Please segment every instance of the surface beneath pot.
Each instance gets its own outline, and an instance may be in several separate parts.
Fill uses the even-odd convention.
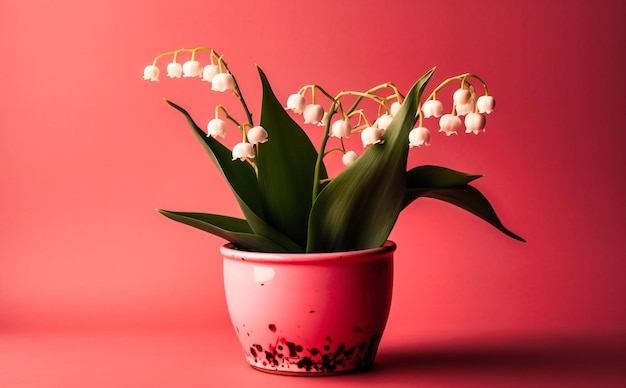
[[[259,373],[246,363],[236,338],[228,323],[204,330],[118,331],[67,331],[47,332],[3,331],[0,335],[0,386],[9,388],[74,387],[240,387],[251,386],[292,387],[296,381],[299,387],[376,387],[507,386],[579,387],[583,386],[622,387],[626,385],[626,371],[623,367],[626,356],[626,333],[601,334],[581,333],[568,335],[556,334],[501,334],[460,336],[447,333],[424,333],[407,336],[407,332],[390,330],[386,333],[373,367],[361,373],[295,380],[286,374]]]

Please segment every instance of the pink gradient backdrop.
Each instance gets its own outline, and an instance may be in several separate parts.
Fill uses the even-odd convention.
[[[329,90],[363,89],[392,79],[404,91],[431,66],[439,66],[434,81],[468,70],[484,76],[498,101],[497,112],[488,117],[487,133],[446,138],[434,132],[431,148],[411,150],[410,165],[437,164],[485,176],[476,185],[487,195],[507,226],[527,239],[526,245],[512,240],[465,212],[433,200],[419,200],[402,214],[391,238],[397,242],[395,298],[386,335],[421,338],[492,333],[622,333],[626,331],[625,155],[624,111],[626,8],[621,1],[360,1],[319,1],[305,5],[292,1],[190,1],[186,2],[97,0],[60,2],[3,0],[0,6],[0,109],[0,166],[2,217],[0,228],[0,331],[7,333],[29,330],[202,329],[230,330],[224,301],[218,248],[224,241],[165,219],[154,211],[155,207],[240,215],[231,193],[178,114],[160,100],[164,96],[187,107],[200,123],[206,122],[218,102],[235,103],[228,96],[210,92],[208,83],[185,79],[151,83],[141,80],[143,68],[160,52],[181,47],[212,46],[224,55],[254,109],[258,109],[261,94],[254,63],[264,68],[277,94],[283,98],[307,83],[317,82]]]

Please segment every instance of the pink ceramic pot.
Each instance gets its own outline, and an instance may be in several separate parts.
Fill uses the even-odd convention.
[[[224,258],[224,279],[227,304],[232,322],[249,364],[256,369],[279,374],[310,375],[339,374],[364,369],[372,364],[387,321],[392,295],[394,243],[390,241],[380,248],[349,252],[313,254],[289,254],[248,252],[235,249],[231,243],[220,248]]]

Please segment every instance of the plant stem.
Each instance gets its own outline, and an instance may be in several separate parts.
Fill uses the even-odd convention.
[[[337,102],[333,98],[333,102],[329,110],[323,138],[321,142],[316,161],[313,179],[312,202],[314,203],[319,193],[320,181],[320,174],[321,168],[325,154],[325,150],[327,142],[330,137],[330,125],[332,116],[335,114],[337,107]],[[326,94],[323,90],[322,92]]]
[[[216,118],[218,118],[218,112],[221,110],[223,113],[226,119],[227,119],[233,122],[237,127],[241,128],[242,126],[235,118],[230,115],[224,107],[220,104],[217,106],[216,107]]]
[[[464,84],[467,84],[470,88],[471,91],[473,91],[473,86],[465,79],[469,78],[473,78],[477,80],[477,81],[481,83],[485,91],[485,95],[489,95],[487,85],[481,78],[476,75],[472,73],[466,73],[449,78],[444,81],[432,91],[430,95],[426,100],[435,99],[436,94],[447,85],[452,82],[456,81],[460,81]]]
[[[238,84],[236,78],[230,70],[226,62],[222,58],[222,56],[218,56],[214,51],[212,51],[218,59],[218,61],[224,68],[233,78],[234,86],[233,91],[235,95],[239,100],[244,110],[248,123],[253,126],[253,122],[252,115],[244,99]]]

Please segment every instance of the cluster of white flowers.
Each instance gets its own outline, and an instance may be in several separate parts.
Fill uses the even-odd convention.
[[[466,128],[465,132],[477,134],[485,130],[486,119],[484,115],[492,112],[495,106],[495,101],[493,97],[486,94],[477,98],[473,87],[467,80],[468,76],[476,78],[482,83],[479,78],[471,74],[466,74],[445,80],[426,100],[421,106],[421,113],[418,124],[409,134],[409,147],[429,146],[431,135],[429,129],[422,125],[422,118],[439,118],[440,131],[447,135],[456,134],[463,127],[461,116],[465,116],[464,122]],[[380,114],[371,126],[365,119],[366,124],[362,126],[361,121],[364,117],[362,110],[352,112],[348,115],[342,112],[341,118],[334,121],[330,127],[329,135],[338,138],[348,138],[353,132],[360,132],[363,147],[384,142],[383,135],[402,105],[402,98],[391,82],[362,93],[350,92],[342,92],[336,97],[330,99],[336,103],[342,97],[346,95],[353,95],[370,98],[377,102],[385,113]],[[308,89],[313,90],[319,86],[313,85],[307,85],[298,92],[289,96],[285,108],[303,116],[304,124],[316,124],[322,126],[327,126],[327,113],[322,106],[313,102],[308,104],[304,95]],[[444,114],[444,106],[442,102],[436,99],[436,93],[450,83],[460,80],[462,87],[453,94],[453,108],[451,113]],[[346,166],[356,160],[357,154],[353,151],[343,150],[344,154],[342,160]],[[397,92],[393,95],[385,99],[374,93],[385,87],[391,87]],[[349,120],[349,115],[358,115],[359,119],[357,125],[352,125]],[[388,106],[390,99],[396,99]]]
[[[171,78],[192,77],[200,77],[202,81],[211,82],[213,91],[222,92],[231,90],[245,103],[241,98],[235,79],[220,56],[211,48],[200,47],[193,49],[181,49],[161,54],[154,58],[153,64],[145,67],[143,79],[157,82],[160,72],[156,62],[162,57],[173,56],[172,62],[167,65],[167,76]],[[207,127],[207,136],[224,138],[227,130],[227,122],[219,118],[220,110],[230,120],[238,126],[243,135],[242,142],[238,143],[233,147],[232,154],[233,160],[249,161],[255,158],[256,153],[255,146],[268,140],[268,134],[262,126],[253,126],[249,123],[241,124],[231,117],[221,104],[215,108],[215,118],[209,121]],[[198,51],[209,51],[211,63],[204,66],[194,58]],[[191,58],[182,64],[176,61],[177,55],[183,52],[191,52]]]
[[[254,159],[256,154],[254,146],[268,141],[268,135],[266,130],[261,126],[240,125],[236,123],[244,135],[242,142],[236,144],[232,151],[232,156],[233,160],[238,159],[242,161],[250,160]],[[224,108],[220,104],[216,109],[216,118],[210,120],[207,126],[207,136],[210,136],[214,138],[219,137],[225,138],[227,127],[226,122],[218,117],[220,108],[225,112]],[[226,113],[226,114],[229,119],[231,117]]]
[[[360,132],[363,147],[384,143],[383,135],[402,106],[403,97],[392,83],[386,83],[373,88],[365,92],[342,92],[333,98],[318,85],[308,85],[288,97],[285,109],[301,115],[305,124],[312,124],[328,128],[327,137],[348,138],[352,133]],[[218,105],[215,110],[215,118],[208,122],[207,136],[224,138],[227,130],[227,122],[219,118],[220,111],[237,126],[243,135],[242,141],[234,146],[232,153],[233,160],[254,161],[258,145],[268,141],[268,135],[264,127],[251,125],[251,116],[237,86],[235,79],[222,59],[213,49],[201,47],[193,49],[181,49],[161,54],[154,59],[153,64],[145,67],[143,79],[157,82],[160,72],[156,61],[162,57],[173,56],[172,60],[167,66],[167,76],[171,78],[190,77],[198,77],[212,84],[212,90],[221,92],[232,90],[240,100],[248,116],[248,123],[241,124],[230,115],[222,105]],[[464,115],[465,132],[477,134],[485,130],[486,120],[484,115],[493,112],[495,105],[495,99],[487,93],[487,86],[481,79],[469,72],[446,80],[437,87],[421,106],[421,112],[417,126],[409,134],[409,147],[430,146],[431,132],[422,125],[423,118],[439,118],[439,132],[443,132],[447,135],[456,134],[464,126],[460,118]],[[379,115],[371,125],[362,109],[356,109],[356,104],[347,112],[343,110],[340,99],[350,95],[355,96],[359,99],[367,98],[378,104]],[[444,104],[436,98],[436,94],[446,85],[459,80],[462,86],[453,93],[453,104],[451,113],[444,114]],[[343,152],[342,162],[347,166],[358,158],[357,152],[345,150],[342,140],[340,148],[334,149]],[[331,102],[330,113],[315,101],[315,90],[322,92]],[[210,51],[210,63],[204,66],[194,58],[198,51]],[[477,98],[475,91],[468,78],[474,78],[482,84],[486,94]],[[192,57],[181,65],[177,60],[177,55],[183,52],[190,52]],[[394,93],[388,97],[380,97],[379,92],[388,88],[393,89]],[[339,113],[340,118],[328,125],[329,114]],[[311,91],[311,102],[307,103],[305,96],[307,90]]]
[[[153,64],[149,65],[144,68],[144,80],[157,81],[160,74],[160,68],[156,65],[159,58],[172,55],[173,60],[166,66],[167,76],[171,78],[192,77],[201,77],[201,81],[207,81],[212,83],[212,90],[223,92],[227,90],[233,90],[235,87],[234,77],[227,71],[225,71],[221,57],[216,57],[215,53],[212,49],[198,48],[194,49],[182,49],[161,54],[154,59]],[[207,50],[211,51],[211,63],[204,66],[199,61],[195,60],[195,53],[203,50]],[[191,52],[191,58],[182,64],[177,61],[177,55],[182,52]],[[214,64],[215,58],[219,64]]]
[[[339,138],[349,138],[352,133],[357,132],[361,132],[361,138],[364,148],[370,145],[383,143],[382,135],[389,125],[400,108],[402,104],[397,101],[393,102],[388,109],[386,103],[382,100],[377,100],[382,107],[387,109],[387,113],[381,114],[371,126],[365,119],[366,124],[360,124],[364,117],[362,110],[348,113],[342,112],[341,118],[334,121],[330,127],[329,136]],[[328,114],[321,105],[314,103],[307,104],[306,99],[303,93],[308,89],[319,88],[315,85],[308,85],[300,90],[300,92],[290,95],[287,101],[286,108],[297,114],[302,114],[305,124],[315,124],[326,127],[328,123]],[[344,151],[343,163],[347,165],[356,160],[357,154],[353,151]],[[351,114],[359,116],[357,125],[352,125],[349,119]],[[351,92],[343,92],[332,101],[337,101],[341,96],[352,94],[356,94]],[[361,96],[367,96],[375,99],[378,97],[374,94],[362,93]]]
[[[486,119],[484,114],[489,114],[495,109],[495,100],[493,96],[487,95],[480,96],[477,100],[472,90],[464,88],[460,88],[453,93],[453,108],[452,113],[443,114],[444,108],[443,103],[435,98],[434,96],[423,103],[422,108],[423,117],[427,118],[431,117],[440,118],[439,123],[440,127],[439,132],[443,132],[447,135],[458,134],[458,130],[462,128],[463,124],[460,117],[464,115],[465,132],[477,134],[485,131]]]
[[[383,143],[383,134],[401,107],[400,101],[401,96],[393,84],[389,83],[375,87],[366,92],[341,92],[336,97],[332,97],[317,85],[308,85],[288,97],[285,109],[289,110],[296,114],[302,114],[304,124],[312,124],[328,128],[327,136],[341,139],[350,137],[351,133],[360,132],[364,148],[370,145]],[[365,116],[362,109],[353,109],[347,112],[342,109],[340,99],[351,94],[360,98],[368,98],[373,100],[379,105],[379,111],[384,112],[371,125]],[[319,90],[331,100],[331,115],[339,113],[340,118],[335,120],[330,126],[328,122],[329,114],[320,104],[315,102],[315,90]],[[335,149],[343,153],[342,161],[344,165],[348,165],[355,161],[358,156],[356,152],[345,149],[342,141],[341,148]],[[375,92],[387,88],[392,88],[395,92],[392,96],[385,98],[378,96]],[[311,103],[307,103],[305,96],[307,89],[311,91],[312,99]],[[355,125],[351,121],[353,116],[357,117]],[[395,101],[388,105],[389,99],[395,99]]]

